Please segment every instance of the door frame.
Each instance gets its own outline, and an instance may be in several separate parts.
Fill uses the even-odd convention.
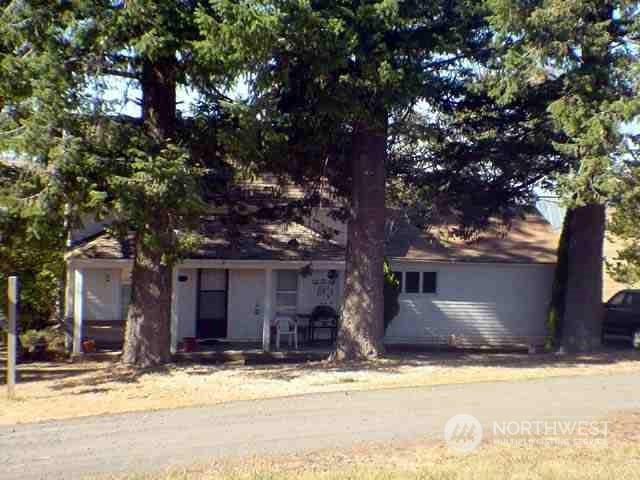
[[[229,269],[205,269],[208,270],[214,270],[223,271],[225,275],[224,315],[224,319],[205,319],[200,317],[200,295],[203,290],[201,290],[201,279],[203,268],[197,268],[196,285],[196,321],[195,330],[196,338],[200,339],[219,338],[227,338],[228,334],[228,330],[229,298]],[[219,320],[224,322],[224,337],[204,337],[200,335],[200,325],[201,321],[205,321],[207,320],[214,321]],[[218,292],[221,290],[204,290],[204,292]]]

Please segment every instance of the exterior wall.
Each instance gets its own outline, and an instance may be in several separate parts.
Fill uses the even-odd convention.
[[[265,271],[256,269],[246,270],[229,270],[228,313],[227,317],[228,325],[227,330],[229,339],[240,340],[252,340],[259,341],[262,337],[262,323],[264,307],[265,277]]]
[[[228,340],[260,340],[262,336],[262,328],[264,305],[265,271],[260,269],[238,269],[229,271],[228,314]],[[338,276],[333,282],[328,279],[328,270],[314,270],[311,275],[304,277],[298,276],[298,289],[297,312],[309,314],[314,307],[321,304],[331,305],[338,308],[342,293],[343,272],[338,272]],[[270,293],[275,313],[275,291],[277,283],[274,277],[274,290]],[[183,323],[184,314],[181,309],[180,323]],[[277,276],[277,269],[272,273]]]
[[[540,343],[545,335],[545,321],[554,271],[554,265],[527,265],[402,262],[391,262],[395,271],[437,272],[437,293],[402,293],[400,297],[400,311],[387,330],[385,341],[391,343],[445,344],[451,342],[454,335],[456,345],[506,345]],[[251,269],[240,268],[229,270],[228,323],[228,339],[233,340],[260,340],[262,336],[265,271],[259,268]],[[84,269],[84,319],[93,322],[121,320],[123,303],[122,286],[128,277],[128,272],[119,268]],[[334,283],[327,277],[328,270],[314,270],[310,276],[299,277],[297,311],[301,313],[310,313],[313,307],[320,304],[328,304],[338,308],[343,294],[344,272],[339,271]],[[178,308],[178,340],[196,333],[197,268],[179,268],[177,290]],[[277,283],[274,277],[274,290],[271,294],[275,313],[275,290]]]
[[[86,320],[91,321],[107,321],[122,320],[121,301],[121,269],[117,268],[115,269],[87,269],[83,270],[84,276],[84,315]]]
[[[196,337],[196,309],[197,287],[197,269],[190,269],[180,268],[177,273],[178,277],[177,288],[178,318],[178,341],[180,341],[185,337]]]
[[[547,309],[550,298],[554,269],[554,265],[456,264],[392,262],[395,271],[437,272],[437,294],[414,293],[400,294],[400,312],[390,325],[384,340],[389,343],[411,343],[442,344],[453,343],[459,346],[485,345],[490,346],[542,343],[545,335],[545,322]]]
[[[83,322],[82,337],[93,339],[99,346],[121,346],[124,335],[124,323],[122,289],[123,281],[127,280],[125,272],[119,268],[89,269],[83,269]]]
[[[329,270],[314,270],[309,276],[303,277],[299,277],[298,304],[298,313],[310,314],[315,306],[322,305],[329,305],[337,309],[341,302],[343,287],[344,272],[336,272],[337,277],[332,280],[328,278]]]

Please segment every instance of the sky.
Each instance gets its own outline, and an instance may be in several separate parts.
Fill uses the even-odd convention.
[[[109,102],[114,102],[115,108],[115,113],[129,116],[137,118],[141,116],[141,109],[137,102],[141,97],[141,91],[138,87],[132,86],[127,87],[127,82],[123,79],[119,79],[115,77],[110,77],[107,81],[107,87],[103,94],[102,99]],[[178,86],[176,94],[178,105],[178,110],[185,116],[190,116],[197,101],[197,94],[193,89],[189,89],[183,86]],[[247,82],[239,81],[233,89],[228,92],[223,92],[232,98],[238,100],[247,98],[249,94]]]

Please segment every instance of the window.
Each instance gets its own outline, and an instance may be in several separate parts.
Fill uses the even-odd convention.
[[[627,298],[625,302],[625,304],[634,308],[634,310],[639,308],[640,306],[640,293],[636,292],[631,292],[627,294]]]
[[[614,306],[620,306],[624,304],[626,302],[624,302],[626,294],[625,292],[620,292],[612,297],[609,301],[608,304]]]
[[[405,272],[405,293],[419,293],[420,289],[420,272]]]
[[[423,280],[422,285],[422,293],[436,293],[437,289],[437,272],[423,272],[422,275]]]
[[[394,272],[393,273],[399,284],[399,291],[402,292],[403,284],[402,272],[398,271]]]
[[[210,269],[200,269],[198,300],[198,319],[215,320],[223,319],[226,317],[227,293],[227,274],[226,270]],[[212,337],[217,335],[206,335]]]
[[[276,296],[276,310],[295,310],[297,306],[298,273],[296,270],[279,270],[277,273]]]

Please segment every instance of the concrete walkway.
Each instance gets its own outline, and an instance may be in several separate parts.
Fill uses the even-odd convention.
[[[261,454],[283,454],[317,449],[347,447],[360,442],[441,439],[445,422],[456,413],[469,413],[479,419],[486,431],[490,431],[493,421],[563,419],[586,420],[616,411],[640,408],[640,375],[599,376],[559,378],[537,381],[474,384],[362,392],[321,394],[268,400],[230,403],[218,406],[105,416],[0,428],[0,479],[77,478],[84,474],[152,471],[172,466],[189,465],[222,457]]]

